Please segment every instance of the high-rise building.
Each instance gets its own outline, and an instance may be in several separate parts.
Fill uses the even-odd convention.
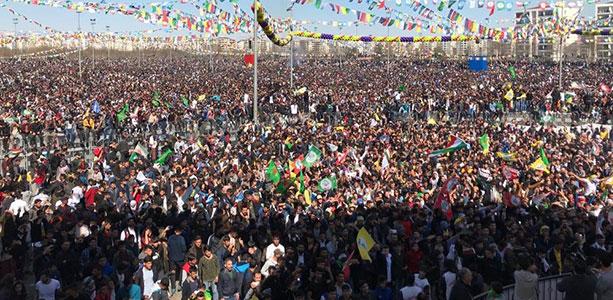
[[[613,1],[609,1],[608,3],[602,3],[596,4],[595,11],[596,22],[598,30],[607,29],[612,29],[611,21],[613,17]],[[595,49],[596,47],[595,55],[597,59],[604,59],[611,60],[613,53],[613,38],[610,36],[594,36]]]

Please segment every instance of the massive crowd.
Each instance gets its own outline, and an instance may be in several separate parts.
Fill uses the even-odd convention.
[[[487,291],[487,299],[499,299],[503,285],[515,283],[515,299],[536,299],[538,277],[573,273],[557,286],[570,299],[589,298],[590,293],[602,299],[613,299],[613,212],[608,212],[612,201],[613,143],[610,134],[613,111],[611,96],[601,84],[610,85],[611,64],[564,64],[563,91],[559,90],[556,64],[494,61],[487,72],[473,73],[460,62],[444,61],[304,61],[296,67],[293,89],[289,86],[287,61],[275,57],[262,59],[259,70],[259,125],[252,122],[251,68],[235,57],[216,57],[212,65],[202,57],[176,57],[169,59],[147,58],[140,65],[124,58],[97,62],[95,69],[85,68],[80,80],[76,59],[0,60],[0,135],[3,153],[0,186],[1,216],[0,299],[81,299],[229,299],[469,299]],[[543,116],[567,113],[576,121],[590,120],[600,125],[553,126],[540,123]],[[368,259],[359,253],[356,237],[363,227],[374,240]],[[452,138],[471,146],[434,157],[431,152],[445,147]],[[549,161],[544,168],[530,168],[541,150]],[[315,147],[320,153],[312,165],[304,162]],[[515,112],[525,112],[522,123],[508,119]],[[515,66],[517,78],[511,78],[507,67]],[[515,90],[513,100],[504,99],[509,89]],[[484,135],[488,137],[488,152],[482,147]],[[572,99],[559,95],[572,89]],[[28,289],[33,274],[36,289]]]

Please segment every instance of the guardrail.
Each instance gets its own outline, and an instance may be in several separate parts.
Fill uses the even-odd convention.
[[[557,289],[557,284],[563,279],[571,275],[570,273],[563,274],[539,278],[537,285],[538,300],[555,300],[564,298],[564,293],[559,292]],[[509,300],[513,300],[515,299],[514,295],[515,291],[515,284],[511,284],[503,287],[502,297],[495,299]],[[473,297],[473,300],[488,300],[491,298],[488,298],[489,292],[486,292]]]

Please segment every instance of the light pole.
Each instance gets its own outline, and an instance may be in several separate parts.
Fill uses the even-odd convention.
[[[294,91],[293,90],[293,86],[294,68],[294,42],[293,38],[290,42],[290,90]],[[290,6],[289,11],[290,9],[290,32],[294,31],[293,30],[293,6]],[[290,3],[294,1],[290,0]]]
[[[257,40],[257,31],[258,27],[257,16],[257,0],[253,0],[253,8],[254,6],[253,14],[254,18],[253,27],[253,40],[254,62],[253,85],[253,105],[254,123],[258,125],[258,88],[257,83],[258,85],[257,71],[258,63]]]
[[[80,22],[80,18],[81,12],[77,10],[78,32],[79,45],[78,52],[79,74],[79,78],[81,81],[82,77],[82,57],[81,52],[83,45],[81,31]]]
[[[16,18],[14,18],[12,19],[14,27],[14,31],[13,46],[14,56],[16,56],[17,52],[17,29],[18,19]]]
[[[110,26],[108,25],[106,25],[107,37],[109,40],[110,42],[111,38],[110,31]],[[111,43],[107,44],[107,59],[110,60],[110,44]]]
[[[94,27],[96,23],[96,19],[95,18],[91,18],[93,19],[90,19],[91,27],[92,27],[91,36],[90,38],[91,42],[90,46],[92,47],[92,69],[95,70],[95,56],[94,37]]]

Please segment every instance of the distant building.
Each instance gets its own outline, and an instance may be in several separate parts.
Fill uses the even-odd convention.
[[[515,41],[514,52],[516,56],[523,57],[536,57],[557,60],[560,58],[560,40],[556,36],[548,37],[539,36],[535,34],[527,39]],[[557,8],[550,6],[543,8],[537,6],[523,11],[517,11],[515,17],[516,25],[528,23],[538,26],[555,18],[572,19],[576,17],[580,12],[580,8]],[[564,46],[576,44],[579,38],[575,35],[567,35],[564,40]],[[557,15],[555,11],[557,9]]]
[[[612,29],[611,20],[613,17],[613,0],[607,3],[596,4],[595,12],[595,16],[597,21],[597,29],[601,30],[604,29]],[[594,41],[596,50],[595,53],[595,59],[606,59],[610,60],[613,55],[613,38],[610,36],[595,36]]]

